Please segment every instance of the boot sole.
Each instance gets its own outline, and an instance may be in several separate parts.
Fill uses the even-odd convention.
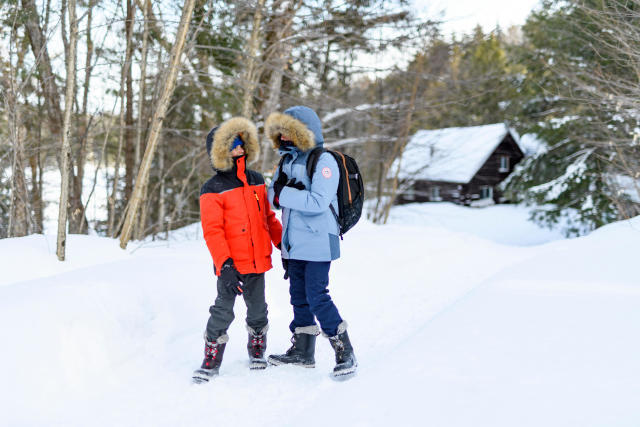
[[[201,369],[194,372],[193,377],[192,375],[192,380],[195,384],[199,384],[208,383],[211,379],[220,374],[217,372],[209,372],[206,370]]]
[[[338,371],[331,372],[331,376],[334,380],[339,381],[346,380],[351,378],[355,376],[357,368],[357,365],[354,366],[350,368]]]
[[[266,361],[251,361],[249,366],[251,370],[262,370],[266,369],[268,365]]]
[[[306,368],[315,368],[315,363],[313,364],[292,363],[288,363],[269,358],[268,363],[273,366],[278,366],[289,365],[298,366]]]

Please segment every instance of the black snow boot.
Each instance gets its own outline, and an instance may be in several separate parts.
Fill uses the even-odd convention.
[[[205,334],[205,357],[200,369],[194,371],[192,378],[195,383],[202,383],[207,382],[214,376],[218,375],[220,366],[223,358],[223,354],[228,340],[228,335],[225,334],[219,337],[215,340],[210,340]]]
[[[338,327],[337,334],[334,336],[327,336],[335,352],[336,365],[333,370],[332,375],[335,379],[345,379],[354,375],[357,367],[357,363],[352,346],[350,342],[346,328],[347,328],[347,324],[343,321]]]
[[[319,335],[319,329],[317,325],[311,325],[313,326],[301,327],[296,328],[291,341],[293,345],[287,350],[285,354],[277,355],[270,355],[268,359],[269,363],[273,365],[280,365],[291,364],[311,368],[315,368],[315,358],[314,360],[316,336]]]
[[[265,369],[267,366],[267,362],[264,355],[266,350],[267,338],[266,333],[268,329],[268,325],[265,326],[258,332],[247,325],[248,335],[248,342],[247,347],[250,363],[250,369]]]

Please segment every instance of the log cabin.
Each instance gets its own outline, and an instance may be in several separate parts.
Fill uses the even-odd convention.
[[[514,166],[526,156],[519,144],[518,134],[504,123],[486,125],[429,130],[420,130],[413,135],[400,158],[399,188],[400,192],[397,198],[397,204],[417,202],[436,202],[445,201],[477,207],[508,202],[496,186],[512,173]]]

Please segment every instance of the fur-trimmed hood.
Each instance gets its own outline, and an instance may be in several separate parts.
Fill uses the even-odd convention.
[[[250,163],[258,159],[260,151],[257,128],[251,121],[243,117],[234,117],[225,121],[221,124],[210,131],[206,140],[207,151],[212,165],[215,170],[226,171],[233,169],[233,160],[230,151],[235,138],[239,137],[243,140],[247,163]]]
[[[323,145],[324,141],[322,133],[322,127],[321,122],[315,111],[308,107],[304,106],[293,106],[281,113],[274,113],[270,114],[265,123],[265,131],[267,136],[271,141],[273,146],[276,150],[280,148],[280,134],[291,140],[298,149],[304,152]]]

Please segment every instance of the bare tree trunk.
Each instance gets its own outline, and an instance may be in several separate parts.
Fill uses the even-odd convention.
[[[410,101],[408,108],[405,124],[403,128],[401,136],[395,142],[392,155],[385,164],[384,170],[385,172],[384,177],[386,177],[395,159],[398,160],[392,183],[391,191],[383,212],[382,223],[386,223],[388,219],[390,211],[397,197],[398,179],[401,168],[400,156],[408,142],[416,100],[419,83],[422,76],[424,59],[424,55],[419,55],[416,67]]]
[[[20,107],[10,100],[8,100],[9,105],[13,104],[13,109],[10,113],[11,118],[10,131],[13,148],[13,154],[11,185],[11,205],[10,209],[8,237],[21,237],[29,234],[29,220],[30,218],[27,187],[24,172],[24,133],[21,129],[21,124]],[[14,102],[16,97],[13,97]]]
[[[10,47],[7,73],[2,73],[2,81],[0,85],[2,92],[9,134],[9,141],[13,151],[13,158],[11,166],[12,173],[11,178],[11,191],[7,237],[21,237],[29,234],[30,216],[29,198],[24,171],[25,166],[24,143],[24,134],[21,113],[22,109],[17,100],[19,89],[16,79],[20,68],[22,67],[23,49],[17,52],[18,59],[16,67],[13,66],[13,44],[18,40],[15,29],[10,36]]]
[[[275,25],[278,27],[272,59],[269,63],[272,67],[268,85],[269,95],[262,108],[262,118],[267,119],[268,115],[275,111],[279,104],[282,85],[283,74],[288,64],[292,49],[292,43],[285,41],[291,34],[291,25],[296,14],[302,4],[302,0],[292,0],[289,4],[284,15],[279,19],[275,21]],[[263,138],[262,145],[262,158],[261,171],[265,172],[269,170],[275,162],[275,153],[271,148],[271,141],[267,138]]]
[[[43,191],[44,169],[43,164],[46,157],[46,148],[43,154],[42,135],[42,123],[38,120],[38,129],[36,153],[34,153],[36,167],[38,176],[37,181],[33,180],[33,190],[32,203],[35,220],[35,227],[34,232],[39,233],[44,233],[44,212]],[[41,97],[39,93],[38,98],[38,112],[42,112]]]
[[[106,150],[107,143],[113,126],[115,109],[117,104],[117,99],[114,103],[113,107],[108,119],[104,126],[104,137],[98,161],[95,165],[92,187],[87,196],[87,199],[84,206],[84,210],[86,211],[92,197],[94,193],[97,183],[97,178],[101,165],[101,163],[104,159],[105,165],[105,177],[108,177],[107,168],[108,170],[107,159],[105,154]],[[106,190],[108,197],[108,187]],[[86,221],[86,215],[85,218]]]
[[[63,44],[65,58],[69,58],[69,42],[67,34],[67,30],[66,15],[68,11],[67,0],[61,0],[60,5],[60,15],[61,23],[60,21],[61,36]]]
[[[42,145],[42,121],[38,119],[37,124],[36,142],[35,151],[31,153],[29,160],[32,175],[31,204],[34,218],[33,233],[44,233],[44,218],[43,193],[42,195],[43,186]],[[42,111],[41,97],[39,93],[37,97],[38,101],[37,110],[39,117]]]
[[[42,223],[43,225],[42,210],[42,194],[41,187],[38,185],[39,181],[38,172],[40,171],[39,162],[39,152],[40,148],[39,144],[36,148],[37,152],[29,157],[29,163],[31,171],[31,180],[32,184],[31,193],[31,204],[34,216],[33,221],[33,226],[32,233],[43,233]]]
[[[256,55],[258,47],[261,29],[262,14],[265,0],[258,0],[254,15],[252,32],[248,43],[249,47],[247,54],[247,66],[245,75],[243,79],[243,100],[242,115],[250,119],[253,111],[253,97],[259,73],[258,67],[256,61]]]
[[[150,35],[168,52],[172,51],[172,46],[170,42],[165,39],[163,35],[163,31],[161,27],[159,27],[157,23],[162,21],[157,19],[152,9],[150,3],[148,10],[147,8]],[[136,4],[138,5],[139,9],[144,10],[145,6],[143,5],[142,0],[136,0]]]
[[[25,21],[24,23],[36,61],[39,79],[42,87],[49,120],[50,131],[55,140],[60,134],[60,130],[62,123],[62,113],[60,109],[60,95],[55,80],[47,47],[46,42],[39,24],[39,17],[36,5],[34,0],[22,0],[22,6],[25,13]]]
[[[132,65],[133,45],[132,41],[134,20],[134,9],[132,0],[127,0],[127,14],[125,23],[126,27],[126,60],[125,64],[126,70],[126,111],[125,120],[126,124],[125,131],[125,181],[124,198],[126,203],[130,198],[133,186],[133,180],[135,172],[135,152],[134,135],[133,104],[132,69]]]
[[[12,163],[11,198],[11,204],[8,235],[11,237],[21,237],[29,234],[29,217],[30,219],[27,187],[24,172],[24,155],[23,136],[19,129],[12,131],[12,137],[14,149],[14,158]]]
[[[86,48],[87,50],[85,60],[85,75],[83,89],[83,109],[85,132],[85,137],[83,140],[83,153],[89,161],[94,161],[94,156],[93,139],[89,130],[89,126],[88,97],[90,87],[90,83],[92,71],[92,67],[91,63],[94,49],[91,31],[92,31],[92,20],[93,8],[96,0],[89,0],[87,14],[86,37]]]
[[[186,0],[182,13],[181,19],[171,53],[170,64],[163,82],[162,92],[151,122],[151,128],[147,140],[145,151],[137,177],[120,238],[120,246],[125,249],[130,238],[138,211],[140,205],[144,188],[147,184],[148,176],[160,133],[162,129],[164,118],[169,102],[174,91],[176,81],[180,66],[182,54],[184,47],[195,3],[195,0]]]
[[[115,226],[116,209],[115,209],[120,178],[120,165],[122,154],[122,149],[125,142],[126,119],[129,97],[125,92],[125,88],[128,88],[128,78],[130,77],[132,49],[132,28],[129,27],[134,21],[127,19],[126,23],[127,31],[127,36],[125,56],[121,72],[121,77],[119,94],[120,100],[119,127],[118,148],[115,163],[115,168],[111,195],[109,198],[109,215],[107,231],[108,235],[115,238],[118,231]],[[127,200],[126,187],[125,188],[125,200]]]
[[[325,93],[328,88],[328,75],[330,66],[329,65],[331,60],[330,56],[332,44],[333,44],[331,40],[328,40],[324,56],[324,60],[323,64],[322,71],[320,78],[321,86],[321,91]]]
[[[136,168],[140,166],[140,157],[142,153],[142,139],[143,129],[142,125],[145,116],[144,111],[144,105],[147,83],[147,54],[149,50],[149,12],[151,9],[151,0],[145,0],[144,7],[142,12],[144,16],[144,31],[142,35],[142,60],[140,66],[140,92],[138,98],[138,124],[136,130],[136,143],[135,162]],[[148,203],[143,203],[139,219],[134,233],[136,240],[141,240],[144,236],[147,219],[147,211]],[[141,200],[147,200],[147,187],[145,187]]]
[[[80,146],[75,157],[77,174],[71,171],[72,177],[72,191],[70,197],[70,206],[69,229],[69,234],[81,234],[87,232],[87,223],[84,205],[82,199],[85,165],[87,158],[87,150],[91,156],[93,150],[92,146],[90,128],[91,120],[88,110],[88,96],[90,87],[91,69],[91,64],[93,49],[93,43],[91,37],[92,16],[93,4],[94,0],[90,0],[88,6],[87,14],[86,37],[86,44],[87,52],[85,58],[85,72],[83,88],[82,107],[82,133],[80,139]]]
[[[135,165],[139,167],[142,151],[143,123],[145,114],[144,113],[144,104],[146,92],[146,73],[148,49],[149,27],[149,11],[151,7],[151,3],[150,0],[145,0],[143,11],[144,19],[144,26],[142,52],[140,75],[140,84],[138,104],[138,114],[136,140]]]
[[[124,104],[123,89],[124,81],[121,82],[120,114],[118,147],[116,155],[114,170],[114,174],[111,194],[108,199],[109,207],[107,235],[112,237],[116,237],[114,228],[115,220],[115,209],[120,175],[119,174],[121,156],[124,134]]]
[[[156,233],[161,233],[163,229],[166,212],[165,184],[165,176],[164,153],[164,148],[162,143],[159,148],[159,162],[158,170],[159,168],[160,186],[158,200],[158,220],[156,229]]]
[[[143,124],[145,115],[144,109],[144,105],[146,90],[146,72],[148,49],[149,27],[149,13],[151,6],[150,0],[145,0],[143,9],[144,23],[143,40],[140,76],[140,84],[138,104],[138,113],[136,133],[135,156],[135,161],[136,173],[139,166],[142,149]],[[134,233],[135,239],[140,240],[144,237],[147,213],[147,209],[148,203],[143,203],[141,210],[141,214]],[[147,186],[143,193],[143,200],[147,200]]]
[[[148,199],[148,186],[145,186],[142,196],[142,201],[141,212],[138,219],[138,223],[136,224],[135,237],[136,240],[142,240],[145,235],[149,204]]]
[[[189,168],[189,173],[182,181],[182,185],[180,190],[175,196],[175,205],[173,210],[170,216],[169,225],[170,223],[170,229],[173,228],[173,223],[175,222],[176,218],[180,216],[186,203],[184,196],[186,190],[190,181],[197,169],[196,164],[199,158],[195,155],[191,155],[191,165]]]
[[[65,260],[66,245],[67,209],[69,194],[69,180],[71,157],[70,139],[71,135],[71,115],[74,102],[76,66],[76,51],[78,28],[76,18],[76,4],[75,0],[69,0],[68,8],[70,29],[70,36],[66,70],[66,87],[62,142],[61,190],[58,220],[57,253],[58,258],[61,262]]]

